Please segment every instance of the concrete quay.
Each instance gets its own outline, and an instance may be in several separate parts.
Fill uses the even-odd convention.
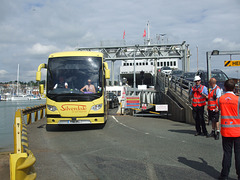
[[[216,140],[202,136],[194,136],[195,132],[195,126],[189,124],[177,122],[166,119],[147,117],[120,116],[114,115],[109,115],[107,125],[102,129],[98,129],[87,126],[79,128],[69,129],[58,129],[57,131],[47,132],[45,128],[46,121],[44,119],[32,124],[28,127],[29,147],[37,159],[35,166],[37,174],[37,179],[44,180],[57,179],[61,180],[70,179],[84,179],[102,179],[106,180],[119,179],[148,179],[152,180],[163,179],[187,179],[198,179],[206,180],[217,179],[220,173],[221,168],[222,154],[221,140]],[[230,179],[237,179],[235,172],[234,163],[231,166]],[[209,132],[212,128],[207,126]]]

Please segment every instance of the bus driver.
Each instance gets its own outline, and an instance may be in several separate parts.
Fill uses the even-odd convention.
[[[68,88],[68,84],[61,75],[59,78],[59,82],[55,84],[54,88],[52,89],[61,88],[66,88],[67,89]]]
[[[83,92],[85,92],[82,90],[86,89],[86,92],[89,92],[96,93],[96,92],[95,88],[93,84],[91,84],[91,80],[89,78],[88,80],[88,84],[84,86],[84,87],[79,90]]]

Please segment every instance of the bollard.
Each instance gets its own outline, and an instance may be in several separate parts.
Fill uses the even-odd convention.
[[[40,112],[40,119],[44,118],[43,117],[43,109],[41,109]]]
[[[27,124],[31,124],[32,121],[32,117],[30,112],[28,115],[27,113]]]
[[[35,122],[38,121],[38,111],[37,111],[33,114],[35,114]]]

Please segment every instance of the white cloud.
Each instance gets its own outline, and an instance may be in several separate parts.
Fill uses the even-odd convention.
[[[213,41],[213,43],[222,43],[223,41],[223,39],[221,38],[215,38]]]
[[[0,70],[0,76],[3,76],[7,74],[7,71],[5,70]]]
[[[215,38],[212,42],[220,48],[220,50],[227,50],[231,51],[238,50],[240,49],[240,43],[235,43],[237,42],[226,40],[228,39],[219,38]]]
[[[27,49],[27,52],[31,54],[41,55],[43,54],[47,54],[51,52],[59,51],[60,50],[56,47],[52,45],[43,45],[39,43],[35,43],[37,44],[34,44],[31,48]]]

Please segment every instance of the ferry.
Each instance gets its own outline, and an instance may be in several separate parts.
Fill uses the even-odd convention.
[[[172,69],[178,69],[178,63],[180,59],[181,58],[171,58],[167,57],[167,52],[169,52],[169,50],[174,50],[171,52],[175,53],[173,52],[178,49],[177,48],[173,46],[172,47],[168,45],[160,47],[158,52],[153,52],[151,48],[154,45],[151,45],[150,32],[149,21],[147,24],[147,38],[145,42],[146,45],[149,45],[149,49],[148,46],[139,47],[137,51],[135,49],[131,49],[133,56],[133,60],[123,60],[121,65],[120,68],[120,77],[122,81],[127,81],[127,85],[134,87],[134,68],[135,70],[136,83],[136,87],[139,85],[147,85],[147,88],[148,87],[154,86],[155,80],[154,82],[155,76],[155,75],[162,67],[166,66],[171,68]],[[154,59],[139,59],[139,57],[142,57],[144,53],[141,52],[150,52],[152,53],[148,55],[159,57],[159,53],[161,50],[161,56],[160,58]]]
[[[170,59],[160,59],[156,60],[152,59],[147,59],[135,60],[135,68],[136,82],[136,86],[138,85],[142,85],[153,86],[154,82],[155,73],[161,69],[161,67],[167,66],[171,68],[172,69],[178,69],[178,65],[179,59],[177,58],[172,58]],[[121,80],[126,79],[128,85],[132,86],[133,88],[134,66],[134,60],[124,60],[126,61],[122,61],[122,63],[120,67],[120,78],[123,79]],[[141,76],[141,71],[143,72]]]

